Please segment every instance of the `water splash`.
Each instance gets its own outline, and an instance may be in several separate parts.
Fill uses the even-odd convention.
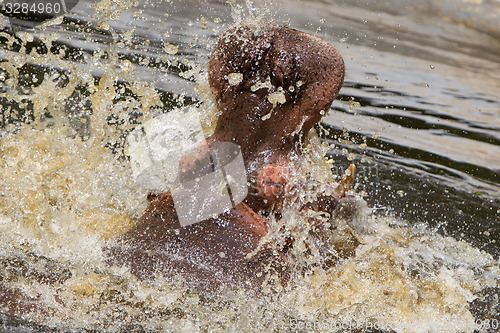
[[[16,31],[4,26],[0,35],[2,50],[1,74],[0,199],[0,243],[4,245],[0,249],[0,292],[7,295],[9,290],[16,290],[15,298],[33,298],[36,305],[28,314],[17,313],[25,319],[47,325],[73,329],[82,328],[110,331],[140,326],[146,329],[163,330],[173,327],[186,331],[243,330],[285,331],[299,327],[318,331],[363,325],[401,332],[447,331],[472,331],[477,323],[468,305],[482,289],[499,287],[500,272],[497,260],[462,241],[440,235],[419,225],[411,226],[395,217],[375,215],[360,199],[354,213],[349,219],[338,216],[329,243],[335,262],[325,267],[320,251],[325,247],[309,237],[304,217],[292,209],[285,210],[281,220],[273,224],[269,237],[281,242],[292,236],[296,244],[288,255],[295,267],[293,285],[287,290],[261,298],[250,299],[244,291],[218,299],[210,299],[181,287],[162,276],[151,282],[139,281],[124,268],[105,266],[100,250],[105,243],[128,230],[145,209],[146,192],[134,183],[125,145],[126,134],[154,115],[194,101],[159,89],[155,84],[140,77],[142,67],[170,74],[173,80],[196,82],[203,128],[209,133],[217,113],[209,90],[204,67],[183,58],[188,56],[180,51],[172,55],[172,41],[159,43],[157,48],[134,34],[134,28],[127,28],[122,36],[112,25],[112,21],[134,9],[133,2],[119,3],[103,1],[96,4],[96,24],[81,23],[76,32],[84,43],[95,45],[94,49],[79,48],[63,39],[75,21],[65,18],[59,27],[43,26],[35,31]],[[295,162],[298,175],[296,182],[303,185],[308,177],[333,182],[331,167],[323,158],[330,146],[321,143],[315,133],[311,133],[305,155]],[[250,4],[235,7],[235,23],[268,21],[268,14]],[[302,192],[302,200],[307,201],[317,195],[318,188]],[[92,43],[101,37],[102,43]]]

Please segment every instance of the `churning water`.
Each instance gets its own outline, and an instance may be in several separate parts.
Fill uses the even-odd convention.
[[[367,5],[354,2],[280,0],[268,5],[217,1],[82,1],[67,15],[35,27],[14,25],[2,18],[0,41],[0,329],[13,332],[62,331],[238,331],[335,331],[360,330],[410,332],[460,332],[481,329],[494,331],[499,324],[500,116],[500,46],[498,22],[500,7],[499,1],[446,1],[413,3],[392,1]],[[295,278],[291,289],[260,298],[247,296],[244,291],[213,299],[174,284],[165,276],[149,282],[138,280],[124,268],[105,265],[101,248],[129,229],[145,210],[147,191],[134,182],[125,144],[128,133],[158,113],[189,105],[197,105],[205,132],[209,133],[216,115],[206,82],[206,63],[217,36],[234,23],[251,20],[287,25],[323,38],[340,50],[346,64],[346,81],[339,97],[317,128],[321,141],[312,136],[301,166],[305,171],[327,181],[355,162],[359,171],[357,191],[365,197],[352,218],[338,218],[338,246],[345,248],[345,257],[329,269],[317,268]],[[302,253],[310,245],[301,216],[292,210],[284,211],[281,228],[294,235],[298,245],[289,258],[298,266],[312,264]],[[28,298],[27,306],[17,301]]]

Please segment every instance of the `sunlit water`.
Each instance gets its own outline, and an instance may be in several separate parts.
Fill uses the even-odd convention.
[[[26,331],[46,331],[50,326],[71,330],[124,331],[287,331],[296,327],[309,331],[328,331],[366,328],[402,332],[461,332],[498,323],[500,184],[500,44],[493,29],[474,27],[486,33],[462,26],[461,9],[431,15],[420,8],[405,9],[384,6],[360,8],[328,1],[280,1],[267,7],[237,9],[223,2],[178,2],[174,1],[132,7],[133,3],[102,1],[94,5],[83,0],[65,19],[47,27],[10,29],[8,21],[3,21],[0,57],[0,124],[0,293],[7,295],[12,289],[36,300],[31,312],[0,310],[0,329],[22,328]],[[348,74],[340,95],[318,129],[323,145],[313,137],[301,168],[327,181],[353,162],[359,169],[357,191],[365,197],[353,219],[337,219],[339,236],[350,234],[360,243],[355,252],[331,268],[312,270],[308,275],[295,279],[290,290],[260,298],[249,298],[244,291],[214,300],[171,284],[167,277],[150,282],[139,281],[124,268],[105,266],[101,248],[131,227],[145,209],[147,191],[134,183],[125,146],[126,134],[156,113],[195,103],[199,106],[206,132],[210,131],[214,113],[204,74],[209,54],[217,36],[235,21],[263,19],[318,35],[334,45],[344,57]],[[285,212],[282,226],[299,241],[291,259],[299,267],[306,260],[301,253],[309,241],[301,226],[305,223],[292,209]],[[318,157],[326,153],[329,163]]]

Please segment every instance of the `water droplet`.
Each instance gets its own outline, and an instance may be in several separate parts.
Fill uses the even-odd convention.
[[[230,86],[234,86],[239,84],[239,83],[243,81],[243,74],[241,73],[231,73],[227,75],[227,79]]]
[[[272,93],[268,96],[268,98],[269,102],[274,105],[278,103],[280,104],[284,104],[286,101],[286,97],[282,91],[277,91]]]
[[[164,49],[167,54],[171,54],[172,55],[177,53],[178,51],[178,47],[174,45],[170,44],[167,44]]]

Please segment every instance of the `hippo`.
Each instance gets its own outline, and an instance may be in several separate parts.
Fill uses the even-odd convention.
[[[244,200],[223,213],[188,226],[181,226],[171,192],[148,194],[149,205],[143,215],[131,229],[106,249],[109,265],[125,265],[140,279],[152,279],[159,275],[177,279],[198,291],[215,294],[224,290],[237,290],[262,291],[264,284],[275,291],[286,285],[290,278],[290,268],[286,256],[287,249],[294,244],[292,239],[286,245],[263,241],[270,228],[270,216],[279,219],[283,207],[295,193],[289,183],[291,175],[290,159],[301,155],[306,135],[327,111],[338,94],[343,83],[345,70],[342,57],[330,44],[318,38],[296,30],[280,26],[244,24],[230,29],[220,36],[210,57],[208,68],[208,79],[219,113],[214,132],[196,151],[180,159],[180,176],[202,172],[211,163],[210,152],[216,142],[232,142],[240,147],[250,190]],[[341,184],[326,184],[327,190],[314,202],[298,206],[297,210],[314,210],[332,214],[354,181],[355,169],[353,164]]]

